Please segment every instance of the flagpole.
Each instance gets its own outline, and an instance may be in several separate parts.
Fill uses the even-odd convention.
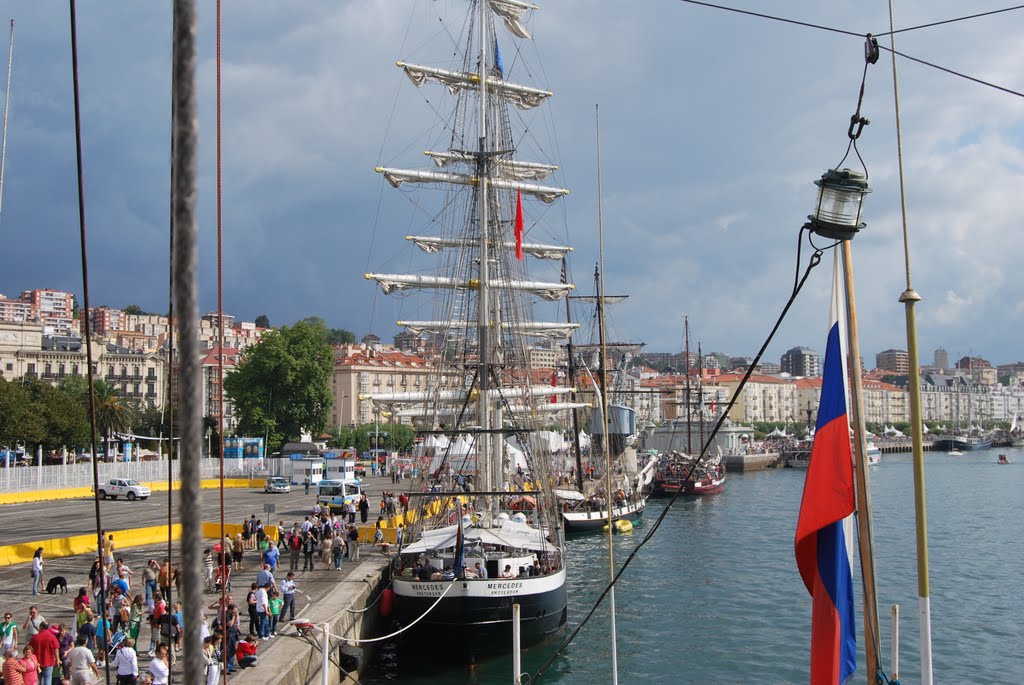
[[[922,298],[912,287],[909,251],[909,240],[903,167],[901,123],[899,104],[897,71],[893,29],[894,21],[891,0],[889,4],[890,32],[889,36],[892,53],[893,84],[902,224],[905,262],[906,288],[898,300],[905,305],[905,320],[908,349],[908,388],[910,396],[910,412],[913,462],[919,613],[921,685],[932,685],[933,675],[926,504],[920,378],[915,306]]]
[[[851,380],[850,390],[854,441],[855,483],[857,498],[858,543],[863,587],[863,600],[866,668],[867,682],[872,685],[879,670],[878,653],[878,624],[874,561],[872,545],[871,506],[869,478],[867,468],[865,440],[865,427],[862,403],[862,377],[853,278],[852,252],[849,239],[841,242],[843,272],[846,294],[847,316],[847,331]]]

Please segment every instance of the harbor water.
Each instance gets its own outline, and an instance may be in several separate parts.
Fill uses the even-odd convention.
[[[620,683],[807,683],[811,602],[796,570],[792,540],[806,471],[785,469],[730,475],[725,492],[702,498],[679,498],[651,541],[640,549],[616,588],[618,674]],[[954,455],[926,453],[926,481],[935,683],[1024,683],[1024,599],[1022,593],[1024,550],[1020,517],[1024,511],[1024,450],[996,449]],[[917,569],[912,462],[910,454],[890,454],[870,468],[882,668],[891,677],[891,604],[901,605],[899,679],[904,683],[920,682]],[[607,601],[536,683],[611,683],[611,646]],[[512,683],[511,657],[479,663],[472,672],[463,667],[440,670],[425,662],[402,663],[399,655],[385,646],[364,683]],[[570,631],[576,628],[606,584],[609,574],[604,534],[570,539]],[[635,532],[615,537],[615,563],[619,567],[661,514],[667,500],[652,500]],[[874,682],[865,674],[859,569],[855,569],[859,666],[853,682]],[[523,674],[534,674],[559,644],[533,648],[523,655]],[[997,453],[1008,455],[1010,465],[996,465]]]

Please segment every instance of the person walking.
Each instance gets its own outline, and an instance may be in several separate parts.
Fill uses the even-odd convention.
[[[206,665],[206,685],[218,685],[221,679],[222,654],[221,649],[221,637],[219,633],[215,633],[204,639],[203,654]]]
[[[357,508],[357,504],[354,498],[348,502],[347,508],[348,510],[348,523],[353,524],[355,523]]]
[[[79,635],[74,648],[68,653],[67,664],[71,685],[90,685],[93,681],[93,677],[99,678],[99,671],[92,650],[86,646],[86,639],[85,635]]]
[[[342,570],[342,561],[345,543],[343,536],[339,533],[331,538],[332,544],[332,548],[331,548],[333,560],[334,568],[339,571]]]
[[[53,672],[58,662],[60,646],[57,638],[49,628],[48,624],[44,621],[41,625],[39,631],[31,639],[28,646],[32,648],[37,662],[39,681],[43,685],[51,685]],[[31,677],[25,680],[30,681]]]
[[[281,583],[280,588],[282,595],[283,604],[280,611],[280,617],[283,618],[286,612],[290,615],[288,620],[295,620],[295,596],[296,586],[294,580],[295,575],[294,572],[289,571],[286,576],[285,580]]]
[[[359,531],[353,523],[348,526],[348,543],[349,557],[350,561],[359,561]]]
[[[302,550],[302,538],[297,530],[293,530],[288,537],[288,543],[290,554],[289,570],[294,571],[298,570],[298,565]]]
[[[310,571],[314,570],[314,563],[313,559],[316,549],[317,542],[315,537],[311,531],[305,534],[302,545],[304,558],[303,571],[310,570]]]
[[[127,637],[122,646],[118,649],[112,664],[116,668],[117,685],[136,685],[139,673],[137,653],[134,647],[136,642],[131,637]]]
[[[4,660],[2,668],[3,682],[7,685],[24,685],[24,679],[23,675],[27,669],[19,662],[16,649],[12,648],[8,648],[4,653]]]
[[[18,627],[11,612],[4,613],[4,621],[0,625],[0,653],[6,652],[9,648],[17,648],[18,644]]]
[[[33,555],[31,572],[33,581],[32,590],[32,595],[37,595],[42,578],[42,567],[43,561],[42,557],[43,553],[43,547],[38,547]]]
[[[359,508],[361,523],[365,524],[368,520],[369,502],[365,494],[361,496],[359,503]]]
[[[309,495],[310,489],[310,477],[307,475],[304,479],[304,493],[305,495]]]
[[[39,685],[39,677],[40,669],[38,660],[36,658],[33,647],[30,643],[23,648],[22,656],[17,662],[25,669],[22,675],[24,685]]]

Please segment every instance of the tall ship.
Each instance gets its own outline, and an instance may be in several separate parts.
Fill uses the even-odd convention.
[[[443,67],[397,62],[437,116],[438,148],[426,151],[428,168],[377,167],[389,184],[408,194],[425,232],[406,237],[434,262],[430,272],[365,274],[387,293],[422,297],[419,311],[431,310],[431,319],[398,321],[399,325],[424,338],[437,368],[425,386],[405,392],[365,392],[377,410],[412,419],[421,439],[420,460],[423,481],[413,488],[405,532],[393,566],[394,615],[400,635],[399,650],[430,652],[436,660],[469,660],[513,649],[513,604],[520,605],[520,638],[523,648],[562,631],[568,616],[563,524],[552,487],[558,475],[551,442],[543,437],[547,426],[574,406],[569,387],[552,387],[530,370],[530,350],[539,341],[553,348],[576,328],[553,314],[548,322],[534,316],[534,309],[557,306],[573,288],[561,265],[570,248],[555,241],[530,241],[529,235],[552,235],[544,207],[569,193],[548,180],[558,167],[546,160],[519,156],[548,148],[533,142],[530,116],[553,94],[548,90],[515,82],[500,55],[515,55],[516,73],[530,74],[520,44],[532,39],[523,21],[534,6],[517,0],[470,0],[467,15],[450,25],[463,30],[444,34],[453,62]]]

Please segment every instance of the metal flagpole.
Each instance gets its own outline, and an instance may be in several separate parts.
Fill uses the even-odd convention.
[[[909,243],[903,165],[901,132],[892,4],[890,0],[889,6],[890,31],[889,35],[892,61],[901,210],[905,260],[906,288],[898,300],[905,305],[905,313],[909,368],[908,383],[911,403],[910,412],[913,462],[919,608],[920,651],[921,671],[920,682],[924,685],[931,685],[933,681],[927,531],[920,379],[920,369],[916,328],[915,304],[923,298],[912,288],[909,252]]]

